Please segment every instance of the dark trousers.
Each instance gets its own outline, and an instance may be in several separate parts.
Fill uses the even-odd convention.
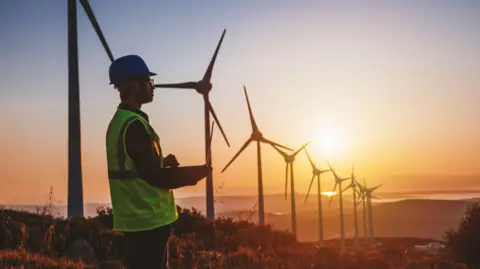
[[[132,269],[167,269],[168,241],[171,231],[171,225],[165,225],[151,230],[135,232],[124,232],[127,246],[127,268]]]

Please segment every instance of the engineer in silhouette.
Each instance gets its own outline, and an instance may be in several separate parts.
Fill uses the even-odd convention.
[[[179,218],[172,189],[196,185],[198,181],[206,177],[212,168],[206,165],[185,167],[180,167],[174,155],[170,154],[164,158],[158,135],[149,123],[149,116],[140,110],[142,105],[153,101],[155,87],[151,77],[157,75],[150,71],[143,59],[136,55],[128,55],[117,59],[110,65],[109,72],[110,83],[119,91],[121,101],[108,126],[106,137],[106,145],[109,180],[113,214],[113,229],[124,233],[127,246],[127,266],[132,269],[141,268],[166,268],[168,256],[167,246],[171,230],[171,224]]]

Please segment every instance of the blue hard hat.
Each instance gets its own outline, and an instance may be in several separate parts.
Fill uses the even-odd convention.
[[[132,77],[144,75],[153,76],[157,74],[150,71],[145,62],[140,56],[136,55],[127,55],[122,57],[118,58],[112,62],[110,66],[109,71],[110,84],[118,85],[124,80]]]

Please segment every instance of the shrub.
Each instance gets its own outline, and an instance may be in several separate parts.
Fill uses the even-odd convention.
[[[456,230],[450,229],[445,234],[447,245],[454,259],[469,265],[470,268],[480,268],[480,204],[478,203],[470,205],[464,214],[463,218]]]

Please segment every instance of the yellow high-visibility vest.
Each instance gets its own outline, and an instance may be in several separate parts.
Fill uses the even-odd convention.
[[[138,120],[144,124],[146,130],[152,139],[152,146],[156,151],[160,158],[161,167],[163,168],[163,157],[158,135],[144,118],[140,115],[134,112],[118,108],[108,127],[106,137],[106,145],[110,191],[113,214],[113,229],[120,231],[139,231],[152,229],[160,226],[167,225],[178,219],[178,214],[172,190],[163,189],[153,186],[146,181],[140,178],[138,173],[132,160],[127,153],[125,143],[125,134],[128,127],[133,121]]]

